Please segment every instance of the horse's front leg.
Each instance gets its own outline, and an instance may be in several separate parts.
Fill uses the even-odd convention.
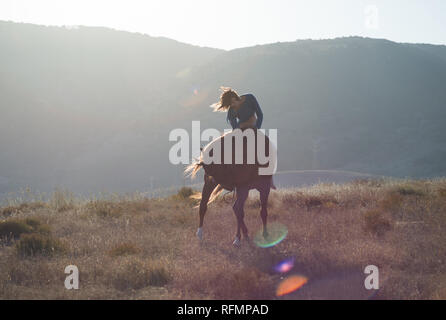
[[[240,225],[241,223],[241,228],[243,235],[244,238],[249,241],[248,230],[246,225],[244,221],[244,210],[242,210],[241,215],[241,220]]]
[[[236,212],[237,226],[237,232],[235,238],[233,242],[233,245],[239,247],[241,243],[241,227],[239,217],[238,219],[237,214]]]
[[[261,214],[261,217],[263,225],[263,237],[266,239],[269,235],[267,229],[267,212],[266,205],[264,208],[262,205],[260,216]]]
[[[261,208],[260,215],[262,220],[263,226],[263,236],[265,239],[269,236],[267,229],[267,214],[268,216],[267,209],[268,199],[270,191],[270,187],[268,186],[265,188],[260,189],[260,196]]]
[[[237,232],[235,238],[233,242],[233,245],[238,247],[241,243],[241,232],[243,232],[243,238],[244,236],[245,240],[249,240],[247,227],[246,226],[244,223],[243,218],[236,214],[237,222]]]
[[[203,236],[203,229],[202,231],[204,221],[204,217],[207,210],[207,205],[210,197],[217,184],[214,179],[206,174],[205,173],[204,180],[204,184],[202,192],[202,195],[199,208],[199,226],[196,234],[199,239],[202,240]]]

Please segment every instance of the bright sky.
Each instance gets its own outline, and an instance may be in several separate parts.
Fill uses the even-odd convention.
[[[226,49],[231,49],[281,41],[294,41],[298,39],[322,39],[353,35],[387,39],[399,42],[411,42],[441,44],[446,44],[446,0],[440,0],[265,0],[76,0],[0,0],[0,20],[4,20],[49,25],[72,25],[103,26],[117,29],[143,33],[153,36],[162,36],[195,45]]]

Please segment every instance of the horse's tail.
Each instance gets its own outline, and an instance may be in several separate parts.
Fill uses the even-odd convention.
[[[194,178],[197,172],[200,170],[204,163],[202,160],[201,156],[199,160],[194,160],[191,164],[187,166],[184,172],[186,175],[187,176],[191,176],[189,177]]]
[[[213,202],[224,190],[224,189],[219,183],[215,188],[211,194],[207,203],[207,205]],[[201,192],[197,192],[188,197],[191,199],[197,200],[201,200],[202,196],[202,194]],[[200,206],[198,205],[197,205],[193,208],[197,208]]]
[[[216,188],[213,191],[209,199],[208,204],[212,203],[224,190],[224,189],[219,183]]]

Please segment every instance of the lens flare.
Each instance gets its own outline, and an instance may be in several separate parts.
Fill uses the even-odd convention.
[[[277,296],[282,296],[288,294],[297,290],[305,284],[307,283],[308,279],[303,276],[295,275],[289,277],[281,282],[278,287],[276,293]]]
[[[287,228],[283,224],[277,223],[270,223],[267,228],[268,232],[268,236],[264,237],[263,230],[259,230],[256,234],[253,240],[256,245],[263,248],[266,248],[274,246],[280,243],[286,236],[288,232]]]
[[[290,271],[294,266],[294,258],[289,258],[285,260],[276,265],[274,268],[275,271],[281,273],[285,273]]]

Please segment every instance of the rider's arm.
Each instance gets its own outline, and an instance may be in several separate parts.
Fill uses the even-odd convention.
[[[263,119],[263,113],[254,95],[252,95],[252,103],[255,113],[257,117],[256,127],[259,128],[261,128],[261,126]]]
[[[237,119],[231,109],[228,110],[227,120],[231,125],[233,130],[239,127],[239,123],[238,123]]]

